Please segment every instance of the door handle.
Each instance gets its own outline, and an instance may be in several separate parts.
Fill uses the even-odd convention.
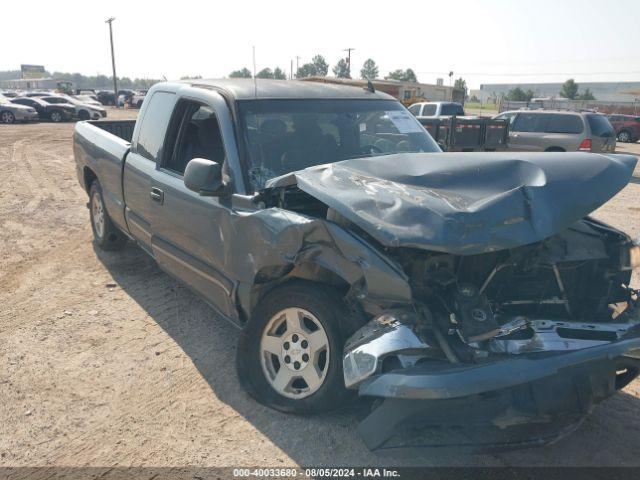
[[[151,199],[161,204],[163,204],[164,194],[162,190],[156,187],[152,187],[150,194]]]

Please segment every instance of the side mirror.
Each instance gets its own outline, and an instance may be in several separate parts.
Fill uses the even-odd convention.
[[[218,163],[214,161],[200,158],[195,158],[188,162],[184,174],[184,183],[187,188],[203,196],[220,196],[226,191],[222,178],[222,166]]]

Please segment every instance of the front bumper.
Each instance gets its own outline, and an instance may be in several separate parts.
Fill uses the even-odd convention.
[[[408,447],[432,447],[453,446],[477,449],[513,448],[548,443],[574,430],[594,406],[634,379],[640,372],[640,336],[636,331],[628,338],[579,350],[560,352],[543,352],[519,355],[498,355],[496,360],[473,364],[453,364],[436,358],[368,377],[358,384],[358,395],[377,399],[377,405],[359,425],[359,432],[369,449]],[[353,360],[350,356],[356,349],[348,350],[345,356],[345,371]]]

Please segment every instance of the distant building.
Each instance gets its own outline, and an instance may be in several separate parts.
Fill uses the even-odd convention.
[[[41,78],[31,78],[7,80],[0,81],[0,88],[11,90],[55,90],[57,89],[65,91],[75,88],[73,82],[63,80],[59,80],[49,77],[45,77]]]
[[[563,84],[561,83],[524,83],[502,84],[482,84],[479,90],[472,90],[470,93],[471,96],[475,95],[480,101],[485,102],[497,99],[506,94],[511,90],[518,87],[525,91],[530,90],[534,92],[534,97],[541,98],[558,98]],[[640,82],[577,82],[579,86],[579,94],[588,88],[597,100],[608,102],[632,102],[640,100]]]
[[[451,101],[464,103],[464,90],[442,85],[425,84],[421,83],[392,80],[384,80],[376,79],[371,81],[375,89],[388,94],[399,100],[406,105],[418,102],[427,101]],[[367,84],[367,80],[312,76],[298,79],[302,81],[309,81],[325,83],[332,83],[366,88]]]

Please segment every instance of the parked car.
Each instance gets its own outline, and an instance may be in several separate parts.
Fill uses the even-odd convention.
[[[0,91],[0,95],[4,96],[6,98],[14,98],[20,95],[19,94],[19,93],[15,91],[2,91],[1,93]]]
[[[630,155],[597,155],[581,152],[557,154],[443,153],[417,120],[390,95],[352,87],[300,82],[232,79],[158,84],[150,90],[137,120],[77,122],[73,147],[79,181],[89,196],[89,216],[97,249],[116,250],[134,240],[166,270],[202,296],[220,315],[242,329],[237,350],[238,377],[249,393],[264,404],[285,412],[311,413],[342,406],[350,389],[377,400],[358,428],[370,449],[392,444],[397,432],[409,428],[415,432],[437,423],[453,428],[487,428],[478,441],[512,446],[548,442],[577,426],[592,406],[632,381],[640,371],[640,316],[636,291],[629,286],[632,270],[640,265],[640,247],[622,232],[588,216],[628,184],[638,160]]]
[[[115,96],[113,91],[107,90],[101,90],[96,93],[96,95],[98,100],[102,105],[109,106],[114,106],[115,104]]]
[[[430,117],[453,116],[465,116],[465,112],[462,104],[455,102],[422,102],[413,104],[409,107],[409,111],[417,117]]]
[[[509,135],[508,150],[519,151],[533,151],[560,152],[567,151],[608,152],[615,153],[616,139],[614,130],[605,115],[596,113],[564,111],[536,110],[519,110],[502,113],[494,118],[509,121]]]
[[[40,97],[40,98],[47,103],[54,105],[60,105],[65,107],[73,112],[73,117],[77,117],[78,105],[73,104],[68,98],[58,95],[50,95],[52,96]]]
[[[15,122],[23,122],[38,121],[38,114],[36,110],[27,106],[14,104],[11,100],[3,96],[0,96],[0,123],[11,124]]]
[[[32,108],[37,111],[40,120],[49,120],[55,122],[69,121],[75,116],[75,109],[65,104],[52,104],[48,103],[39,97],[18,97],[11,100],[14,104],[24,105]]]
[[[631,115],[613,114],[608,116],[608,118],[614,129],[618,141],[625,143],[636,143],[640,137],[640,117]]]
[[[146,95],[146,91],[142,92],[138,91],[131,97],[130,104],[131,106],[139,109],[141,108],[144,101]]]
[[[95,99],[95,95],[77,94],[79,95],[73,95],[72,97],[85,104],[99,107],[103,107],[101,103]]]
[[[75,116],[81,120],[87,120],[91,119],[96,120],[107,116],[107,112],[101,105],[97,106],[93,104],[86,103],[72,96],[62,94],[55,97],[43,97],[44,100],[50,103],[63,103],[66,99],[66,102],[72,104],[75,108]]]

